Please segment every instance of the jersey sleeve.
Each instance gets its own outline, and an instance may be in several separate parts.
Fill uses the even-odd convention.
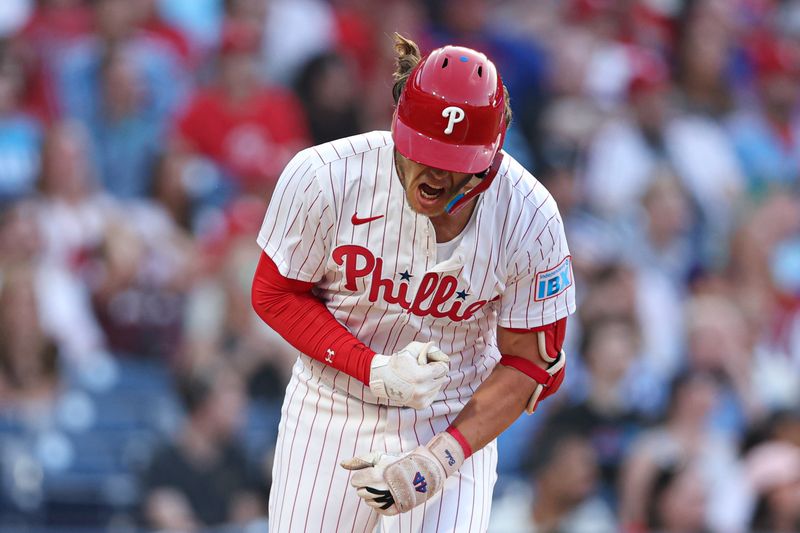
[[[308,282],[319,282],[324,274],[324,263],[330,252],[330,240],[335,221],[333,199],[329,189],[318,176],[318,171],[324,167],[313,151],[303,150],[292,159],[281,174],[267,210],[257,241],[261,247],[274,262],[284,277]]]
[[[522,228],[511,240],[510,261],[507,271],[506,287],[501,297],[498,315],[498,326],[509,328],[530,329],[553,323],[575,312],[575,288],[570,254],[561,217],[553,199],[549,197],[527,226],[521,224]]]

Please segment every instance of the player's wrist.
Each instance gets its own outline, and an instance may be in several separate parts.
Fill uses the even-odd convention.
[[[428,452],[434,457],[441,466],[445,474],[445,477],[448,477],[460,468],[467,458],[461,445],[455,437],[447,431],[436,435],[425,447]]]
[[[371,359],[369,367],[369,373],[365,381],[374,395],[380,398],[389,398],[384,377],[384,370],[389,364],[391,357],[383,354],[375,353]]]

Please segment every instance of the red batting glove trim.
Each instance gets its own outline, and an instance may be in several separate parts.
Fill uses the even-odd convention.
[[[453,436],[460,445],[464,454],[465,459],[471,456],[473,452],[469,444],[466,439],[463,435],[458,429],[453,426],[451,426],[446,429],[446,432]]]

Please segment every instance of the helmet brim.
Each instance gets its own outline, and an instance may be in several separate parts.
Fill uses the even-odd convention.
[[[419,132],[405,125],[395,112],[392,127],[392,135],[396,149],[405,157],[411,160],[428,166],[453,172],[466,173],[480,173],[490,167],[494,156],[499,149],[502,141],[502,135],[498,135],[497,139],[493,143],[486,145],[477,145],[455,144],[446,143]]]

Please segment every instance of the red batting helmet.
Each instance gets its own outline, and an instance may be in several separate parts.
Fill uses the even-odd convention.
[[[504,92],[502,82],[493,63],[484,54],[465,47],[447,46],[435,50],[421,60],[411,73],[401,94],[393,120],[392,135],[397,150],[407,158],[425,165],[455,172],[479,173],[489,168],[495,155],[501,149],[506,129]]]

